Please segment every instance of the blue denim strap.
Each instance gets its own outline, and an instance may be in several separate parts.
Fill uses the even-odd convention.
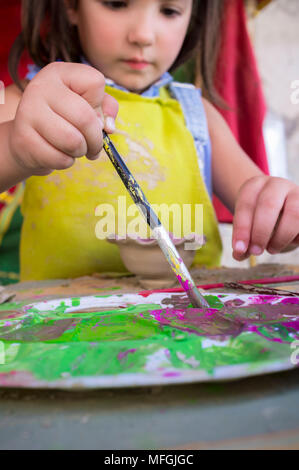
[[[212,197],[211,159],[211,144],[208,129],[206,115],[201,96],[201,90],[196,88],[194,85],[175,82],[171,82],[168,86],[169,91],[173,97],[180,103],[185,117],[186,125],[193,137],[198,157],[199,167],[204,179],[210,197]]]

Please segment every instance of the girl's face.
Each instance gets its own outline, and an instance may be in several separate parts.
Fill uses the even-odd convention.
[[[136,93],[140,93],[147,88],[169,69],[176,59],[182,47],[189,25],[192,9],[192,0],[109,0],[80,0],[76,10],[70,9],[69,14],[70,21],[78,27],[81,45],[87,59],[106,77],[111,79],[121,86]]]

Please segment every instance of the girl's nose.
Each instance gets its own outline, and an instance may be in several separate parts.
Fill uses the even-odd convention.
[[[128,32],[128,41],[132,44],[136,44],[143,47],[152,45],[154,41],[155,35],[155,28],[153,18],[149,15],[140,15],[139,17],[134,19],[131,23]]]

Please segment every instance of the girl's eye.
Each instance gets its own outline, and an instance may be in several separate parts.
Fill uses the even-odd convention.
[[[171,8],[164,8],[162,11],[165,16],[169,17],[173,17],[181,14],[177,11]]]
[[[103,5],[107,6],[109,8],[114,9],[118,9],[123,8],[127,6],[126,2],[122,1],[117,1],[118,0],[114,1],[103,1]]]

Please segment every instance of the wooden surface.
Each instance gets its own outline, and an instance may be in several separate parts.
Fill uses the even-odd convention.
[[[113,390],[102,390],[90,392],[35,391],[29,390],[0,389],[0,449],[204,449],[239,449],[278,448],[299,449],[299,369],[287,372],[223,383],[182,385],[175,386]],[[8,294],[16,300],[48,298],[116,292],[113,288],[118,287],[117,293],[140,290],[136,278],[117,279],[96,276],[76,280],[52,281],[40,283],[13,285],[1,292],[2,297]],[[299,266],[263,265],[246,270],[228,269],[193,271],[197,283],[232,281],[264,277],[288,275],[299,273]],[[299,293],[299,282],[282,287]]]

